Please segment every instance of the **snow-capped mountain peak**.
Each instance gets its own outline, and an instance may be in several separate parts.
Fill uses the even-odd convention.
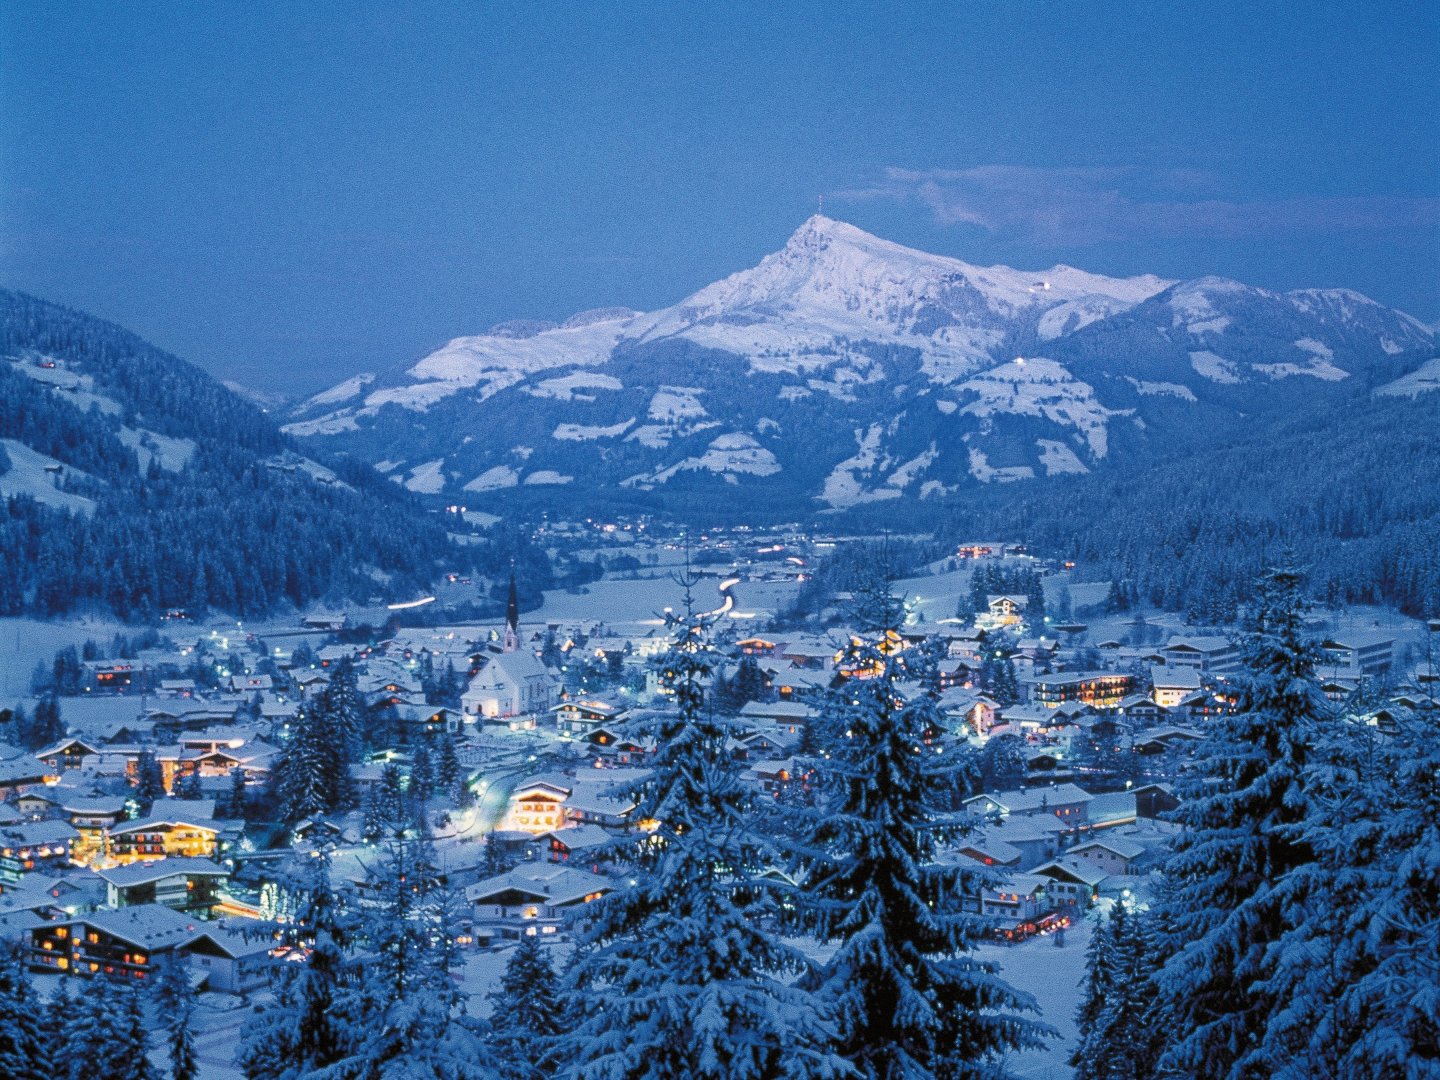
[[[910,248],[818,214],[804,222],[776,252],[667,308],[645,314],[618,307],[585,312],[562,323],[509,322],[476,336],[457,338],[404,371],[384,378],[357,377],[301,406],[289,433],[333,438],[382,464],[388,477],[416,491],[490,493],[509,487],[623,488],[635,493],[717,482],[814,497],[832,508],[880,499],[945,494],[973,482],[990,483],[1113,467],[1116,460],[1270,408],[1290,408],[1400,376],[1433,355],[1435,333],[1423,324],[1343,289],[1273,292],[1216,276],[1175,283],[1153,275],[1113,278],[1062,264],[1038,271],[979,265]]]

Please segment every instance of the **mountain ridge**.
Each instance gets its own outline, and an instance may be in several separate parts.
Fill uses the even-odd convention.
[[[1060,264],[1041,272],[982,266],[910,249],[817,214],[768,257],[653,313],[601,308],[554,326],[500,324],[492,333],[458,338],[399,372],[360,375],[297,406],[284,430],[299,439],[321,439],[371,462],[401,485],[429,494],[485,496],[527,487],[661,492],[741,486],[809,512],[880,499],[946,497],[973,485],[1079,473],[1105,467],[1114,446],[1127,458],[1190,438],[1184,428],[1200,423],[1213,430],[1294,408],[1322,407],[1409,374],[1434,355],[1436,333],[1419,321],[1343,288],[1274,292],[1216,276],[1177,281],[1149,275],[1113,279]]]

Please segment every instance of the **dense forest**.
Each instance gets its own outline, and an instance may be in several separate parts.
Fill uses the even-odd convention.
[[[1439,401],[1371,401],[1305,415],[1218,446],[1169,457],[1123,474],[1101,473],[1048,484],[1001,489],[969,502],[942,527],[957,540],[977,535],[1021,538],[1044,553],[1080,561],[1087,569],[1115,579],[1120,602],[1153,604],[1213,621],[1228,621],[1262,568],[1285,553],[1307,568],[1315,596],[1324,602],[1388,603],[1415,617],[1440,613],[1440,486],[1440,431],[1436,424]]]
[[[0,435],[64,464],[66,473],[54,482],[63,492],[94,503],[89,513],[18,496],[7,499],[0,521],[0,613],[53,615],[86,608],[109,609],[124,618],[147,619],[170,608],[213,609],[248,615],[320,601],[407,598],[448,570],[496,576],[515,563],[531,588],[550,583],[548,562],[518,531],[499,534],[486,543],[461,546],[452,540],[442,521],[365,465],[342,459],[311,465],[262,411],[197,369],[116,326],[12,291],[0,294],[0,392]],[[0,475],[15,467],[9,454],[0,464]]]

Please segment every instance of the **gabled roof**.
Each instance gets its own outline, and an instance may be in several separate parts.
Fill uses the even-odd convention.
[[[1099,838],[1086,841],[1071,848],[1070,853],[1077,854],[1091,848],[1101,848],[1127,859],[1133,859],[1145,854],[1147,849],[1144,845],[1132,840],[1116,837],[1105,836],[1104,838]]]
[[[110,832],[112,836],[149,830],[162,826],[176,826],[194,828],[217,833],[221,830],[221,825],[217,821],[190,816],[170,815],[158,816],[152,815],[119,824],[111,828]]]
[[[576,902],[593,893],[613,891],[614,885],[608,878],[552,863],[528,863],[502,874],[477,883],[466,889],[467,901],[484,903],[486,898],[513,891],[551,904],[560,905]]]
[[[1101,871],[1077,861],[1056,859],[1042,864],[1032,869],[1034,874],[1055,879],[1067,879],[1093,888],[1110,875],[1106,872]]]
[[[92,928],[147,950],[175,948],[191,940],[201,930],[201,924],[192,917],[158,904],[143,904],[112,911],[98,911],[73,921],[78,924]]]
[[[47,844],[73,840],[79,837],[79,833],[67,822],[58,820],[43,820],[5,827],[0,834],[5,845],[20,845]]]
[[[119,888],[126,888],[155,882],[178,875],[190,876],[229,877],[229,871],[209,859],[184,857],[171,857],[154,860],[137,862],[98,871],[99,876],[108,883]]]
[[[45,758],[64,752],[72,747],[77,746],[84,749],[87,754],[96,752],[96,747],[76,736],[65,738],[51,746],[37,752],[34,756],[38,758]]]

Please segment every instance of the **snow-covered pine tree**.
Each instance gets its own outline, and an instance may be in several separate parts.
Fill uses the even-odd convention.
[[[463,780],[462,770],[456,749],[454,738],[447,732],[436,736],[437,745],[434,757],[436,784],[447,797],[456,797]]]
[[[292,733],[283,750],[273,778],[278,803],[284,820],[294,822],[309,816],[351,809],[355,803],[344,736],[332,723],[332,713],[321,704],[299,706],[294,719]]]
[[[75,998],[66,1025],[67,1040],[56,1056],[53,1077],[57,1080],[156,1080],[156,1074],[148,1059],[148,1039],[136,989],[104,974],[90,980],[84,991]]]
[[[0,947],[0,1075],[15,1080],[51,1080],[53,1069],[47,1038],[43,1026],[44,1016],[40,1000],[34,991],[20,949],[7,943]]]
[[[168,1046],[172,1080],[196,1080],[199,1068],[191,1026],[197,996],[189,978],[188,966],[184,960],[172,954],[153,968],[152,994],[158,1018],[164,1030]]]
[[[376,843],[384,837],[387,831],[387,823],[381,807],[381,793],[377,790],[372,790],[366,795],[363,805],[361,839],[369,843]]]
[[[934,808],[935,792],[951,785],[965,762],[944,762],[925,742],[928,733],[943,727],[943,719],[928,693],[904,702],[900,685],[907,677],[905,653],[898,646],[903,608],[879,573],[856,590],[855,635],[843,665],[857,674],[838,687],[825,710],[831,739],[826,758],[817,764],[822,795],[815,810],[806,812],[804,892],[798,899],[803,924],[822,941],[838,944],[815,983],[839,1025],[837,1049],[867,1080],[931,1080],[935,1078],[1003,1076],[1002,1058],[1009,1050],[1040,1046],[1049,1030],[1022,1015],[1037,1010],[1034,1001],[999,978],[997,966],[972,955],[986,931],[978,916],[962,910],[963,898],[976,895],[991,879],[983,867],[938,861],[941,840],[967,832],[968,820]]]
[[[1105,917],[1096,909],[1090,940],[1086,950],[1085,973],[1082,983],[1082,998],[1075,1017],[1079,1040],[1069,1062],[1075,1069],[1074,1080],[1096,1080],[1100,1076],[1089,1064],[1098,1057],[1103,1030],[1102,1019],[1115,984],[1114,920]]]
[[[358,759],[362,748],[365,706],[358,689],[358,683],[353,661],[347,656],[341,658],[332,669],[331,677],[321,694],[319,706],[326,719],[326,727],[338,744],[337,750],[346,765]]]
[[[1200,1080],[1268,1075],[1259,1052],[1270,1016],[1279,1006],[1265,982],[1275,968],[1275,947],[1299,914],[1286,908],[1278,885],[1285,876],[1312,859],[1311,847],[1294,829],[1308,813],[1305,771],[1308,757],[1331,710],[1312,673],[1321,651],[1305,631],[1301,575],[1291,568],[1272,570],[1260,581],[1243,645],[1236,712],[1213,720],[1195,774],[1185,786],[1177,820],[1184,826],[1165,865],[1165,889],[1159,905],[1160,925],[1171,929],[1170,955],[1155,981],[1165,1016],[1164,1028],[1175,1041],[1166,1050],[1163,1067]]]
[[[553,1066],[548,1060],[555,1039],[563,1030],[558,979],[549,959],[543,953],[538,935],[523,935],[509,959],[499,987],[491,995],[493,1009],[490,1022],[490,1040],[505,1080],[543,1080]]]
[[[148,813],[153,802],[165,795],[165,790],[162,769],[153,751],[147,749],[138,756],[136,766],[136,782],[134,796],[142,814]]]
[[[237,820],[243,820],[246,816],[248,806],[247,783],[247,778],[244,770],[237,766],[230,771],[231,784],[225,800],[223,813],[226,817]]]
[[[464,1017],[464,996],[449,976],[458,959],[453,946],[453,920],[459,916],[449,889],[439,878],[430,841],[424,837],[394,840],[385,846],[383,856],[372,872],[369,893],[357,923],[364,956],[353,964],[334,1001],[331,1016],[348,1035],[343,1055],[315,1075],[314,1080],[497,1080],[497,1073],[476,1024]]]
[[[1096,960],[1104,968],[1107,985],[1087,988],[1100,991],[1095,997],[1088,993],[1077,1020],[1082,1040],[1070,1062],[1076,1066],[1075,1080],[1150,1080],[1157,1075],[1157,1057],[1163,1045],[1158,1028],[1152,983],[1157,963],[1152,936],[1143,914],[1133,911],[1123,902],[1115,905],[1105,926],[1097,928],[1092,943],[1102,940]]]
[[[684,615],[673,620],[674,644],[659,660],[659,669],[676,705],[655,723],[657,747],[653,769],[640,793],[635,818],[658,823],[651,842],[645,845],[632,884],[584,907],[577,932],[580,948],[565,983],[570,1029],[556,1045],[557,1075],[577,1080],[669,1080],[676,1077],[721,1080],[839,1076],[845,1066],[827,1050],[833,1033],[816,998],[787,982],[787,976],[806,968],[806,959],[772,928],[776,909],[766,884],[753,876],[770,862],[770,854],[752,825],[751,798],[726,747],[729,728],[705,706],[705,687],[716,661],[704,619],[694,614],[692,590],[697,578],[683,575]]]
[[[359,1033],[347,1029],[332,1009],[352,969],[350,953],[357,929],[355,919],[330,881],[330,854],[322,850],[307,858],[298,859],[299,865],[281,885],[278,907],[281,918],[273,925],[282,945],[308,951],[305,963],[283,965],[273,1004],[252,1027],[247,1028],[236,1059],[248,1080],[297,1080],[341,1060],[359,1040]]]
[[[1395,711],[1393,735],[1382,735],[1360,714],[1351,714],[1311,758],[1309,814],[1297,830],[1315,853],[1315,861],[1292,871],[1281,885],[1287,903],[1305,912],[1276,947],[1276,970],[1267,987],[1281,1005],[1270,1019],[1263,1046],[1274,1076],[1294,1080],[1316,1076],[1341,1076],[1367,1080],[1395,1077],[1440,1076],[1440,797],[1440,714],[1433,710]]]
[[[391,760],[382,767],[378,800],[379,812],[387,823],[398,826],[404,820],[404,804],[403,775],[398,765]]]

